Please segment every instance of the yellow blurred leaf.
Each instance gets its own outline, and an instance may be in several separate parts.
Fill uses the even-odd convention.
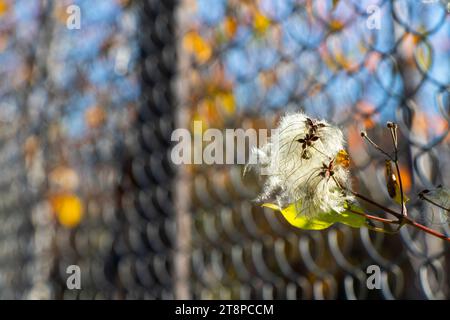
[[[185,49],[187,51],[194,54],[197,60],[201,63],[203,63],[209,60],[212,54],[212,49],[208,42],[204,39],[195,31],[192,31],[185,34],[183,38],[183,46]]]
[[[332,19],[329,25],[332,32],[340,31],[344,26],[344,23],[341,21],[337,19]]]
[[[0,16],[3,16],[8,10],[9,12],[10,7],[9,3],[8,3],[4,0],[0,0]]]
[[[256,31],[261,34],[262,33],[263,33],[269,28],[270,24],[271,23],[269,19],[261,13],[262,12],[257,11],[254,16],[253,24]]]
[[[218,99],[220,104],[225,111],[230,114],[234,113],[236,108],[235,107],[235,100],[234,95],[230,92],[226,92],[228,93],[222,93],[218,95]]]
[[[53,210],[57,217],[59,222],[64,226],[70,228],[77,226],[80,222],[84,213],[83,204],[79,197],[73,194],[59,194],[52,197],[50,201]]]

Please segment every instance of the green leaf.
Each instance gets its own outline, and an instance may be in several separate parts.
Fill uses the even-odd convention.
[[[355,228],[359,228],[367,225],[366,223],[366,219],[364,216],[356,214],[348,210],[350,209],[353,211],[360,212],[361,214],[365,214],[365,213],[364,209],[360,207],[355,204],[351,204],[347,202],[343,207],[347,210],[339,214],[342,216],[343,221],[337,221],[342,223]]]
[[[266,203],[261,206],[281,212],[286,220],[293,226],[301,229],[310,230],[322,230],[327,228],[336,223],[341,223],[355,228],[359,228],[366,225],[366,220],[363,216],[347,211],[340,213],[333,211],[326,213],[320,213],[312,218],[301,214],[297,209],[301,206],[295,204],[291,204],[287,207],[283,209],[275,204],[270,203]],[[363,212],[361,208],[352,205],[351,209],[359,212]]]

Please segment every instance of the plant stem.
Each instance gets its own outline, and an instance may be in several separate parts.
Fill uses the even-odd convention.
[[[355,210],[350,209],[346,209],[351,212],[365,217],[368,219],[377,221],[390,224],[399,224],[399,220],[397,220],[387,219],[371,215],[367,214],[368,213],[359,212]]]
[[[382,153],[387,157],[393,161],[394,161],[393,157],[385,151],[373,141],[368,137],[366,133],[362,133],[362,137],[370,144],[376,149]]]
[[[363,195],[353,191],[346,189],[349,191],[355,196],[367,202],[372,204],[393,215],[399,219],[403,218],[402,217],[402,215],[395,211],[382,205],[371,199]]]
[[[398,178],[401,196],[402,211],[399,213],[386,207],[367,197],[344,187],[335,180],[338,186],[343,190],[352,193],[354,196],[359,198],[380,208],[386,212],[391,214],[397,218],[397,221],[378,217],[355,211],[349,210],[354,213],[362,215],[369,219],[392,224],[399,224],[398,230],[405,224],[407,224],[425,232],[436,237],[450,242],[450,238],[443,234],[437,231],[427,227],[411,219],[407,215],[407,210],[404,199],[403,187],[398,160],[398,147],[397,124],[388,121],[388,126],[391,135],[394,148],[394,156],[392,156],[385,151],[369,138],[365,132],[361,132],[361,136],[367,140],[371,145],[385,155],[389,159],[394,162]],[[428,201],[430,200],[423,197]]]
[[[450,242],[450,238],[443,234],[439,232],[425,226],[417,222],[402,214],[392,210],[384,206],[369,198],[351,190],[345,189],[343,190],[347,190],[357,197],[380,208],[389,213],[395,216],[398,220],[393,222],[389,222],[385,221],[383,222],[390,223],[395,223],[400,225],[400,227],[405,224],[407,224],[423,231],[429,234],[439,238]],[[376,217],[379,222],[379,219],[390,220]],[[370,216],[373,217],[375,216]]]

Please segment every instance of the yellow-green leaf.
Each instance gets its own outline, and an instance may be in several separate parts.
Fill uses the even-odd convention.
[[[340,213],[334,211],[325,213],[320,213],[311,218],[301,214],[298,210],[301,206],[297,204],[291,204],[287,207],[283,209],[275,204],[270,203],[266,203],[261,206],[281,212],[286,220],[293,226],[301,229],[310,230],[322,230],[327,228],[336,223],[341,223],[355,228],[359,228],[366,225],[365,218],[357,214],[347,211]],[[352,210],[356,210],[355,209],[352,205]]]
[[[340,213],[342,221],[343,222],[339,221],[340,222],[347,225],[355,228],[359,228],[367,225],[366,223],[366,219],[364,216],[356,214],[348,210],[350,209],[353,211],[359,212],[364,215],[364,209],[354,204],[346,203],[343,207],[347,210],[341,213]]]
[[[432,50],[430,46],[426,43],[424,42],[420,44],[414,49],[414,53],[416,57],[416,61],[417,61],[422,71],[427,71],[430,69],[432,61]]]

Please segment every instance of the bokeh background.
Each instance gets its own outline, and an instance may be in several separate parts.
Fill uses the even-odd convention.
[[[326,231],[302,231],[289,226],[278,214],[253,202],[262,185],[256,176],[242,176],[243,165],[175,165],[170,161],[171,135],[175,128],[192,129],[192,121],[201,119],[204,128],[273,128],[281,114],[301,109],[313,116],[337,122],[346,134],[356,188],[393,208],[384,184],[384,159],[362,142],[359,132],[363,128],[379,143],[389,149],[390,138],[384,128],[386,120],[396,121],[400,126],[401,169],[410,213],[416,220],[450,235],[448,216],[416,199],[419,191],[442,184],[449,186],[450,54],[450,8],[446,1],[268,0],[66,0],[0,0],[0,299],[170,299],[174,298],[271,299],[448,299],[450,295],[450,245],[406,227],[394,236],[336,225]],[[381,290],[367,290],[367,266],[376,264],[383,270]],[[81,267],[82,290],[68,290],[66,267],[74,264]],[[67,29],[67,7],[73,3],[81,8],[81,30]],[[374,9],[379,9],[379,29],[366,26]]]

